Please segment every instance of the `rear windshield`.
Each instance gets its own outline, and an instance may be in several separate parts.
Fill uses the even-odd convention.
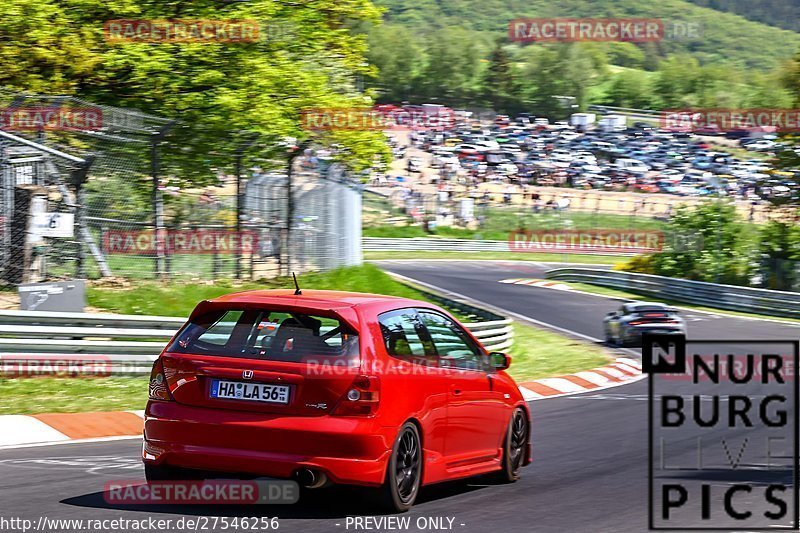
[[[358,336],[350,327],[336,319],[279,310],[228,309],[211,312],[198,318],[186,326],[169,346],[168,351],[176,353],[238,357],[251,359],[306,363],[332,359],[351,363],[359,361],[359,349]]]

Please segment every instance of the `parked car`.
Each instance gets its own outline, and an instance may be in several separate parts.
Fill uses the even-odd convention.
[[[624,159],[618,159],[615,163],[615,167],[620,171],[634,173],[645,173],[649,171],[649,167],[639,160],[623,158]]]
[[[770,151],[774,150],[776,147],[776,143],[770,140],[761,139],[748,142],[742,144],[744,148],[749,151],[757,151],[761,152]]]
[[[521,467],[531,462],[530,413],[514,380],[505,371],[511,360],[506,354],[487,351],[474,336],[446,311],[425,302],[379,295],[297,289],[240,292],[201,302],[152,366],[145,418],[143,460],[148,482],[219,475],[295,479],[308,490],[334,483],[373,487],[388,511],[407,511],[413,504],[421,486],[481,474],[491,474],[508,483],[518,479]]]

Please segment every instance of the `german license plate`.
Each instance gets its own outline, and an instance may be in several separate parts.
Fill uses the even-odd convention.
[[[289,400],[290,386],[282,385],[240,382],[211,379],[210,397],[216,399],[229,399],[253,401],[272,403],[288,404]]]

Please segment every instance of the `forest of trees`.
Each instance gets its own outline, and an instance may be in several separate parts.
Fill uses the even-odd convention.
[[[788,60],[779,66],[761,71],[739,67],[730,63],[702,63],[690,53],[673,54],[664,58],[648,57],[646,49],[630,43],[588,43],[546,44],[520,47],[500,39],[476,38],[476,33],[460,28],[445,28],[429,40],[415,39],[411,30],[402,25],[386,24],[368,31],[369,57],[380,73],[369,81],[382,101],[439,101],[457,106],[493,108],[508,113],[527,111],[552,117],[565,115],[555,95],[574,96],[578,105],[600,104],[647,109],[699,107],[790,107],[796,104],[797,73],[796,64]]]
[[[489,107],[509,113],[527,111],[553,117],[566,115],[555,95],[573,96],[578,106],[601,104],[653,109],[676,107],[786,107],[796,105],[800,75],[791,55],[800,49],[800,35],[679,0],[662,0],[657,4],[639,4],[637,0],[456,0],[322,0],[301,4],[257,0],[216,4],[121,0],[110,3],[100,0],[7,0],[0,3],[0,87],[15,92],[79,95],[92,102],[131,108],[182,121],[175,131],[189,158],[211,160],[232,131],[258,132],[268,139],[305,136],[299,122],[302,110],[309,107],[369,106],[372,102],[437,101],[456,106]],[[627,43],[517,44],[508,41],[508,21],[524,16],[644,17],[701,22],[702,39],[640,44]],[[102,31],[106,20],[129,19],[254,19],[260,22],[266,37],[256,42],[229,44],[108,42]],[[388,157],[383,135],[374,131],[340,131],[328,135],[356,167],[370,166],[376,156]]]
[[[787,107],[796,103],[792,90],[793,64],[790,57],[800,48],[800,35],[737,16],[697,5],[704,1],[670,0],[644,4],[629,0],[565,0],[556,4],[545,0],[454,0],[444,3],[431,0],[376,0],[385,9],[383,25],[362,27],[368,36],[370,62],[376,66],[379,74],[366,80],[381,101],[439,101],[457,106],[495,108],[510,113],[523,110],[550,116],[565,114],[554,95],[576,96],[578,105],[599,104],[651,109],[685,107]],[[700,31],[700,38],[639,44],[627,43],[515,44],[507,40],[508,21],[523,17],[645,17],[696,24]],[[707,4],[729,4],[726,9],[745,2],[705,0]],[[790,0],[773,2],[779,4],[774,13],[790,8]],[[752,11],[759,11],[755,1]]]
[[[794,31],[800,31],[800,4],[795,0],[689,0],[699,6],[707,7],[721,11],[735,13],[752,20]]]

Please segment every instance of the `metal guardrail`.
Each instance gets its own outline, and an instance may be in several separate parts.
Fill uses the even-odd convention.
[[[632,116],[646,117],[658,119],[665,114],[661,111],[619,107],[598,105],[588,105],[588,111],[606,114],[612,114]]]
[[[493,320],[495,321],[462,323],[484,346],[488,351],[501,351],[508,350],[513,344],[514,332],[511,319]]]
[[[545,249],[534,249],[524,250],[524,242],[518,250],[514,250],[508,241],[432,238],[423,237],[407,238],[389,238],[363,237],[362,242],[362,251],[399,252],[519,252],[534,252],[564,254],[573,253],[599,255],[632,256],[636,253],[616,252],[601,249],[597,251],[591,250],[590,246],[583,246],[573,252],[561,250],[549,251]]]
[[[0,376],[29,375],[79,375],[85,372],[96,374],[149,374],[153,362],[173,335],[184,323],[186,319],[175,317],[24,311],[0,311]],[[431,294],[430,298],[462,312],[485,320],[463,324],[492,352],[509,348],[513,342],[513,331],[510,319],[459,302],[445,303],[441,297]]]
[[[587,283],[636,292],[679,302],[689,303],[728,310],[792,318],[800,318],[800,293],[787,292],[702,282],[644,274],[585,268],[561,268],[548,271],[544,277],[556,280]]]

